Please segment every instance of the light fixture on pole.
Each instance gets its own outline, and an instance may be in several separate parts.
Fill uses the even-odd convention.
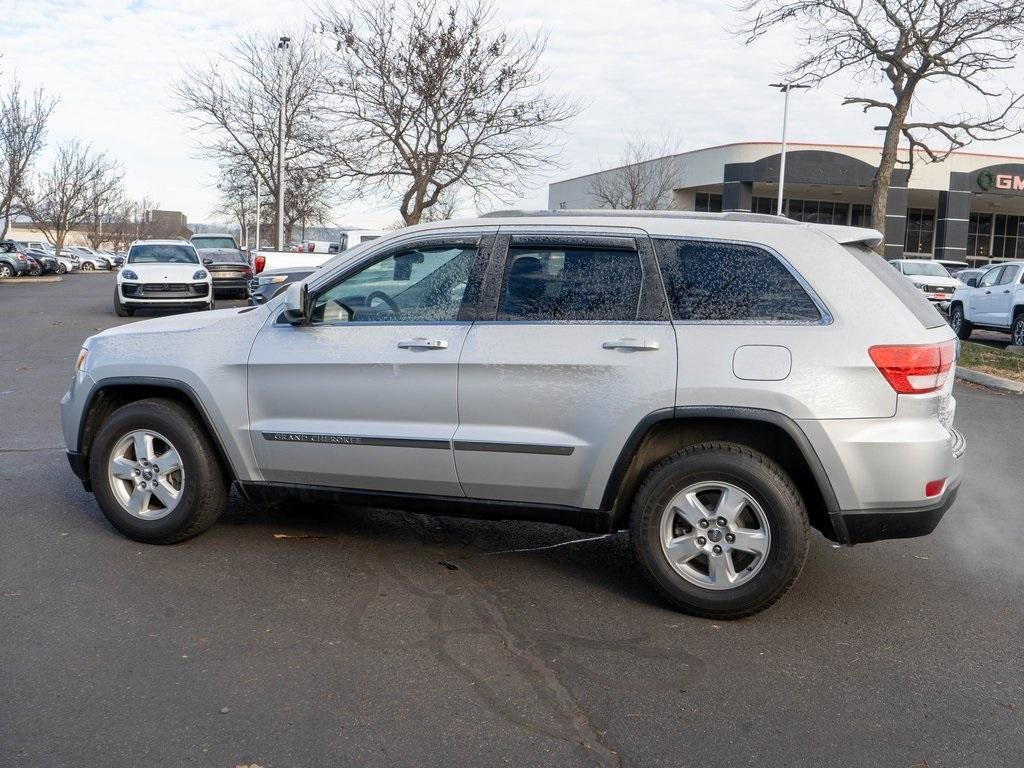
[[[783,199],[785,176],[787,144],[787,133],[789,102],[790,90],[795,89],[808,89],[812,86],[806,84],[792,83],[770,83],[771,88],[777,88],[785,94],[781,149],[777,213],[778,217],[783,215]]]
[[[278,48],[281,54],[280,69],[279,120],[278,157],[277,212],[277,227],[275,249],[279,251],[284,251],[284,205],[285,185],[284,181],[285,163],[284,159],[285,147],[285,118],[286,84],[287,52],[289,48],[290,38],[282,35],[279,40]]]

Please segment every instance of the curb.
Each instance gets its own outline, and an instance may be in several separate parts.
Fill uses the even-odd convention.
[[[54,283],[63,281],[63,277],[59,276],[41,276],[37,277],[23,276],[21,277],[0,280],[0,285],[18,285],[28,283]]]
[[[1015,394],[1024,394],[1024,383],[1019,382],[1004,378],[995,376],[970,369],[961,368],[957,367],[956,378],[969,382],[987,387],[997,391]]]

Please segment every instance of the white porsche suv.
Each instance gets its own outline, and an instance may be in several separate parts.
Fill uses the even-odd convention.
[[[180,542],[210,527],[225,508],[230,486],[252,502],[315,500],[477,517],[551,522],[600,533],[629,529],[639,565],[671,604],[703,616],[734,618],[763,609],[780,597],[798,576],[807,551],[809,527],[842,545],[929,534],[954,501],[962,477],[965,442],[953,425],[956,336],[919,290],[875,254],[879,232],[747,214],[560,212],[514,213],[410,227],[344,252],[264,305],[120,325],[86,340],[61,411],[69,462],[112,524],[132,539],[155,543]]]
[[[188,308],[213,310],[215,306],[211,275],[194,246],[187,242],[176,240],[150,240],[132,242],[123,267],[117,274],[114,303],[117,315],[121,317],[132,316],[137,308]]]

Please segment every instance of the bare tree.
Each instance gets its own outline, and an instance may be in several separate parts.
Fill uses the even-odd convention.
[[[290,174],[286,191],[284,216],[286,241],[292,241],[295,227],[299,226],[301,230],[301,239],[305,240],[305,229],[307,225],[320,226],[327,223],[331,215],[331,207],[328,202],[334,195],[333,182],[321,168]]]
[[[544,37],[502,28],[494,17],[492,4],[483,0],[356,0],[342,9],[324,5],[319,11],[321,32],[335,43],[329,107],[324,113],[332,127],[335,144],[334,158],[341,173],[361,195],[384,195],[397,198],[404,223],[415,225],[449,188],[458,187],[479,198],[509,199],[533,173],[558,164],[549,133],[579,113],[577,102],[544,92],[545,76],[540,65],[546,42]]]
[[[590,194],[601,208],[633,210],[654,210],[671,208],[671,194],[677,183],[675,164],[666,158],[676,151],[675,143],[667,137],[654,140],[640,133],[627,141],[622,153],[618,167],[601,172],[591,177]]]
[[[0,214],[3,218],[3,226],[0,232],[0,238],[6,237],[12,214],[17,211],[17,204],[24,193],[33,164],[44,147],[48,121],[56,105],[56,100],[46,96],[42,89],[36,89],[29,98],[22,97],[22,84],[15,75],[6,86],[0,99]]]
[[[802,54],[789,73],[792,79],[815,84],[845,71],[862,80],[883,84],[892,96],[878,99],[862,95],[848,95],[842,103],[860,106],[864,111],[881,110],[887,119],[880,164],[873,182],[872,225],[884,233],[888,192],[902,137],[909,142],[908,164],[920,153],[929,161],[939,161],[975,140],[997,140],[1020,134],[1019,111],[1024,96],[995,81],[997,72],[1012,69],[1024,32],[1024,6],[1017,0],[745,0],[740,9],[746,20],[740,32],[749,44],[777,26],[796,23],[802,32]],[[922,105],[926,85],[941,88],[928,103],[936,111],[953,102],[950,91],[957,87],[985,102],[983,114],[956,113],[934,120],[912,118],[913,109]]]
[[[123,184],[123,175],[117,169],[110,171],[114,178],[110,178],[105,175],[98,179],[90,193],[90,210],[84,224],[85,233],[91,247],[97,249],[112,239],[115,218],[119,209],[126,205],[127,199]]]
[[[328,139],[321,101],[321,89],[329,78],[321,38],[304,34],[290,35],[291,43],[282,57],[276,36],[253,34],[239,39],[228,52],[202,67],[189,68],[175,87],[178,111],[191,118],[203,137],[200,153],[234,169],[246,169],[245,174],[261,179],[270,211],[276,212],[279,142],[279,113],[282,72],[285,92],[284,151],[286,183],[291,176],[322,172],[326,162],[322,150]]]
[[[34,189],[26,196],[25,207],[35,224],[58,252],[63,248],[68,232],[85,224],[94,210],[94,203],[97,198],[106,199],[111,189],[121,183],[121,176],[117,164],[105,154],[77,141],[71,141],[58,146],[52,166],[40,175]]]
[[[132,241],[138,239],[143,221],[144,210],[146,210],[140,202],[121,197],[109,208],[108,219],[103,228],[106,240],[115,252],[125,251]]]
[[[222,164],[219,170],[219,175],[216,187],[218,191],[218,203],[211,213],[216,216],[220,216],[237,225],[245,242],[250,242],[250,233],[254,230],[256,219],[256,181],[252,173],[230,164]],[[261,225],[273,225],[270,218],[277,210],[268,211],[266,205],[261,205],[262,211]]]

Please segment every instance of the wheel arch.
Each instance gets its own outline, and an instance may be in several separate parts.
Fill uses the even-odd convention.
[[[209,415],[195,391],[187,384],[178,380],[143,377],[124,377],[101,380],[96,388],[91,392],[82,412],[78,433],[77,450],[83,457],[82,465],[88,472],[89,458],[92,443],[99,428],[114,411],[127,404],[148,398],[163,398],[177,402],[195,413],[200,419],[213,445],[222,467],[231,482],[236,480],[239,476]],[[88,490],[91,480],[88,476],[82,479]]]
[[[685,406],[663,409],[650,414],[638,424],[620,453],[607,484],[602,501],[602,509],[611,509],[613,530],[627,526],[634,493],[649,468],[665,457],[689,445],[713,440],[735,442],[765,453],[781,465],[794,481],[806,504],[812,526],[834,541],[845,541],[845,533],[833,523],[839,508],[837,498],[821,461],[806,435],[795,421],[782,413],[764,409],[722,406]]]

